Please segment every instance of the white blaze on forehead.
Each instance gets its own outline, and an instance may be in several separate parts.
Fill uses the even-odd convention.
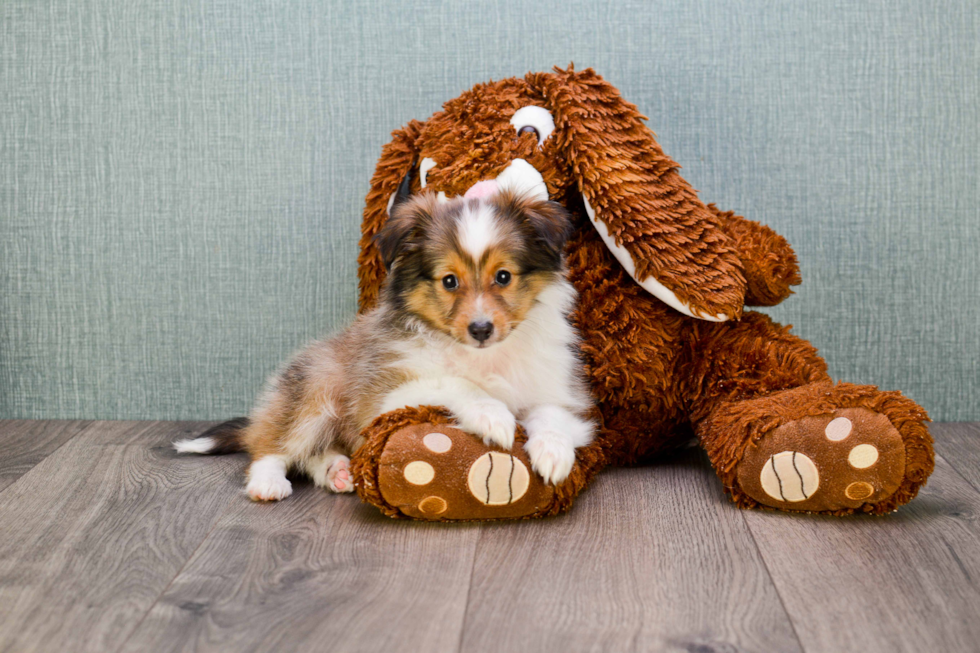
[[[481,202],[472,207],[469,202],[463,209],[457,228],[457,233],[461,247],[476,261],[480,259],[485,251],[500,240],[499,226],[495,215],[491,208]]]
[[[427,182],[427,173],[436,166],[436,162],[432,158],[426,157],[421,160],[419,165],[420,183],[421,187],[425,189]]]
[[[632,257],[626,249],[616,244],[615,239],[610,233],[606,225],[601,221],[596,219],[594,210],[590,204],[588,198],[583,194],[584,203],[588,215],[605,244],[631,277],[645,290],[673,308],[686,315],[707,321],[720,322],[728,320],[730,316],[720,313],[715,316],[695,314],[689,306],[683,302],[670,290],[664,286],[651,276],[643,280],[637,279],[636,274],[636,267]]]
[[[524,159],[515,159],[495,178],[501,191],[507,190],[522,194],[528,198],[546,202],[549,198],[547,187],[540,172]]]
[[[477,296],[470,322],[491,322],[493,321],[491,316],[486,309],[485,295],[482,293]]]

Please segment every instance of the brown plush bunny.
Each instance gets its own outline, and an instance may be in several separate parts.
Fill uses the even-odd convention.
[[[569,277],[581,296],[574,319],[583,336],[582,355],[602,419],[595,443],[578,451],[577,462],[568,480],[552,488],[530,473],[521,431],[513,451],[502,452],[453,427],[447,412],[437,407],[408,408],[380,416],[365,432],[366,443],[354,456],[355,485],[360,496],[393,517],[446,520],[536,517],[564,511],[602,466],[636,464],[697,438],[737,506],[843,514],[859,511],[883,514],[912,499],[934,468],[926,411],[899,393],[832,381],[814,347],[762,314],[743,311],[743,305],[773,305],[783,300],[800,281],[795,256],[787,242],[767,227],[703,203],[661,149],[635,107],[591,69],[576,72],[572,67],[474,86],[423,123],[412,120],[383,149],[367,199],[359,260],[360,310],[373,307],[386,271],[373,239],[385,222],[390,198],[416,167],[412,190],[459,196],[480,181],[515,175],[543,189],[572,213],[576,228],[567,248]],[[413,461],[427,462],[436,474],[422,485],[407,481],[405,467]]]

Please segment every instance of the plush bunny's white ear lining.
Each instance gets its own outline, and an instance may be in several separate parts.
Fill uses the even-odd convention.
[[[616,244],[615,240],[609,232],[608,228],[603,222],[596,219],[594,210],[590,204],[588,198],[583,194],[584,203],[588,215],[605,244],[631,277],[643,288],[648,292],[673,308],[684,314],[695,318],[713,322],[721,322],[729,320],[729,316],[722,314],[714,316],[696,314],[689,306],[677,298],[675,294],[651,276],[643,280],[637,279],[635,274],[636,266],[629,252],[624,248]]]
[[[436,166],[436,162],[432,158],[426,157],[422,159],[419,165],[420,187],[425,188],[427,184],[427,175],[430,170]]]

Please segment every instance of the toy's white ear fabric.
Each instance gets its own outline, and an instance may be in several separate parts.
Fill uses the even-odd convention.
[[[665,155],[634,106],[621,98],[617,90],[589,69],[577,73],[571,68],[550,73],[531,73],[525,79],[545,100],[554,119],[555,133],[563,155],[576,176],[590,220],[611,253],[642,288],[676,310],[693,318],[719,322],[741,316],[746,286],[741,263],[728,236],[721,230],[713,215],[679,173],[677,164]]]
[[[636,273],[636,266],[629,252],[624,248],[616,244],[607,227],[602,221],[596,219],[595,212],[584,193],[583,199],[587,214],[606,246],[627,272],[642,288],[676,310],[686,315],[708,321],[721,322],[728,320],[729,316],[722,313],[713,316],[707,315],[695,315],[690,306],[679,300],[673,292],[660,283],[652,276],[648,276],[644,279],[638,279]]]

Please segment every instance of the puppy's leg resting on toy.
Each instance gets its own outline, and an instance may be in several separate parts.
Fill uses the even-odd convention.
[[[874,387],[832,383],[814,347],[760,314],[747,314],[741,323],[702,326],[698,351],[704,362],[697,365],[696,386],[702,390],[694,402],[693,422],[699,437],[727,491],[740,507],[766,506],[786,510],[847,514],[858,511],[882,514],[912,500],[933,469],[932,442],[924,423],[929,419],[922,408],[897,392],[883,392]]]
[[[446,406],[456,418],[461,429],[481,437],[486,445],[494,444],[504,449],[513,447],[516,419],[504,403],[492,397],[470,381],[457,377],[435,377],[414,380],[399,387],[390,393],[382,403],[381,412],[385,413],[406,407],[427,405]]]

